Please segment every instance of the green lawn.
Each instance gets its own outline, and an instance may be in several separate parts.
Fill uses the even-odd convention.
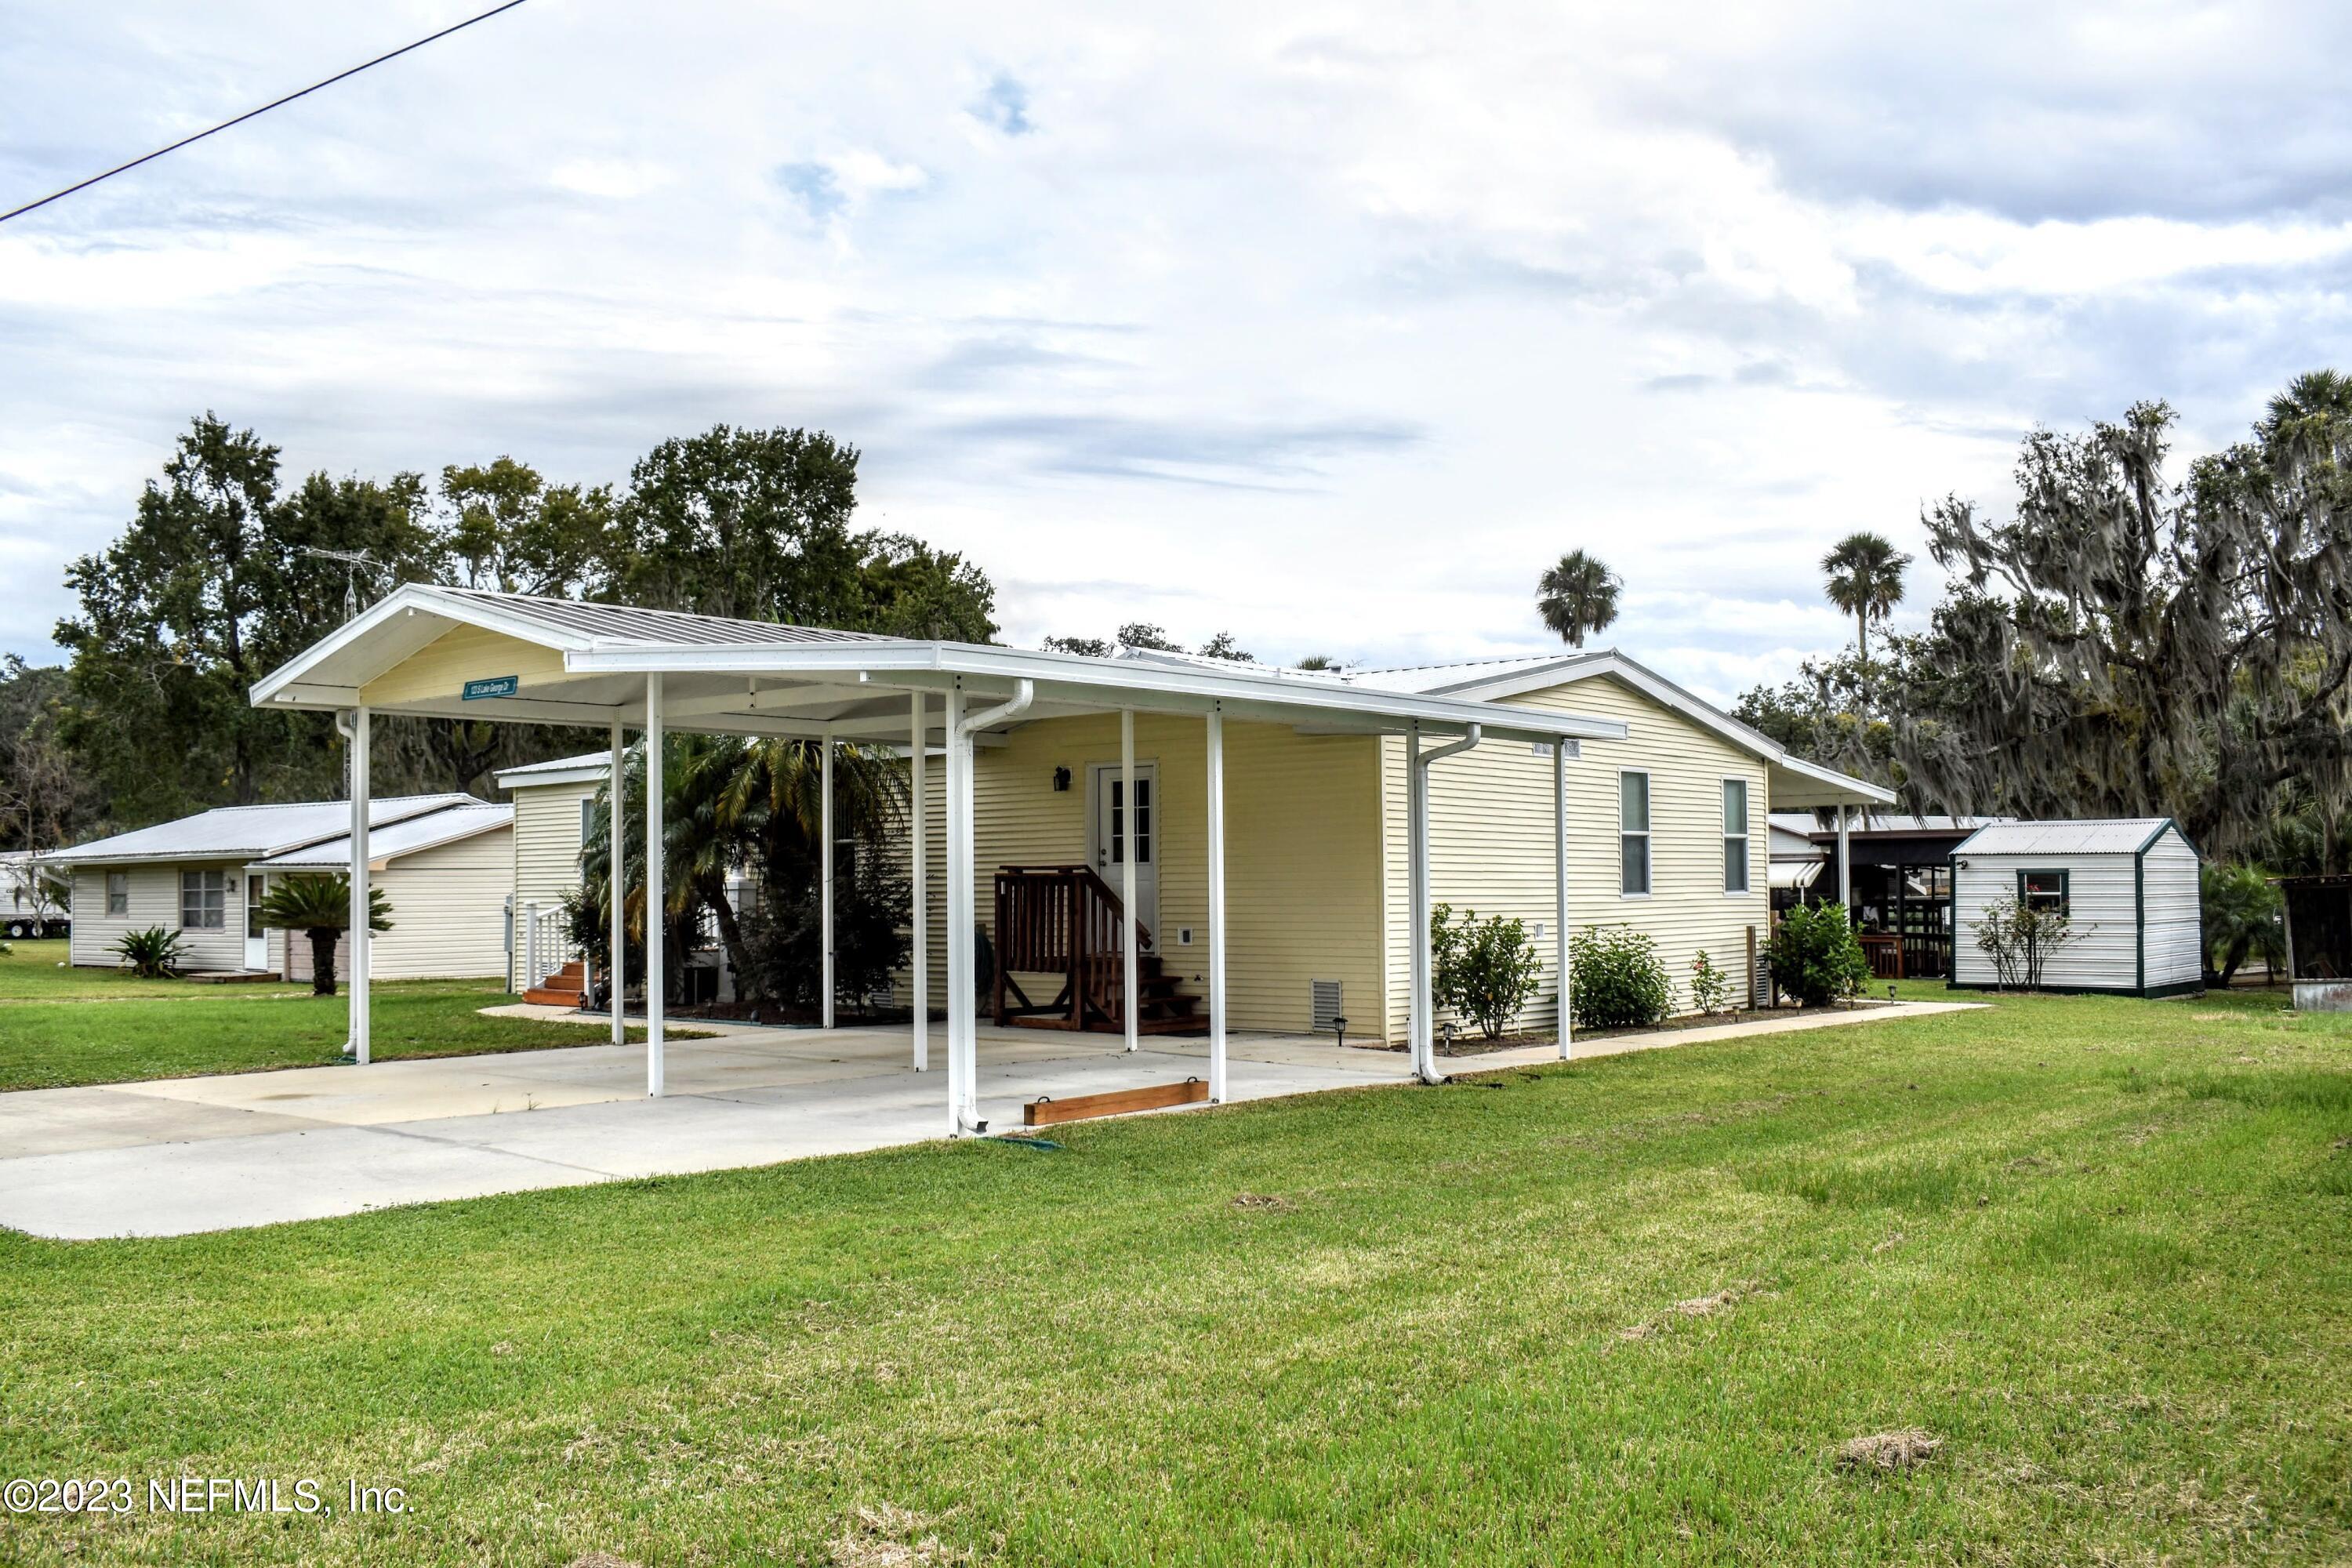
[[[18,942],[0,960],[0,1090],[103,1083],[334,1063],[348,1035],[348,999],[313,997],[308,984],[203,984],[179,980],[142,980],[123,971],[64,968],[65,942]],[[375,1059],[520,1050],[608,1040],[609,1026],[480,1016],[478,1009],[511,1000],[496,981],[382,982],[374,987],[371,1049]]]
[[[2223,1003],[2030,1000],[1976,1014],[1664,1049],[1432,1089],[1402,1087],[1056,1130],[1060,1152],[985,1142],[425,1207],[206,1238],[65,1245],[0,1236],[0,1471],[8,1476],[263,1476],[404,1486],[403,1517],[0,1519],[0,1560],[563,1564],[597,1551],[642,1564],[884,1562],[891,1537],[929,1537],[982,1563],[2344,1563],[2352,1547],[2352,1031],[2242,997]],[[1945,1441],[1923,1470],[1885,1479],[1835,1468],[1843,1439],[1915,1425]]]

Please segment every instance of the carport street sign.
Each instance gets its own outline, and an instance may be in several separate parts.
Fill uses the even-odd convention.
[[[519,675],[506,675],[498,677],[467,680],[463,684],[462,698],[467,700],[511,697],[517,694],[519,687]]]

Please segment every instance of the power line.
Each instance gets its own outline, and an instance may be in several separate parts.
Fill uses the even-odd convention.
[[[412,51],[523,4],[525,0],[504,0],[503,4],[237,116],[1,215],[1,224],[163,156]]]

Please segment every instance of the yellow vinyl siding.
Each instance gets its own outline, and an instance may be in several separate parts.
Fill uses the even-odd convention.
[[[379,863],[371,872],[371,885],[383,891],[394,929],[373,938],[371,974],[378,980],[503,976],[506,965],[502,919],[512,869],[512,831],[499,827]],[[271,968],[292,980],[308,980],[311,973],[310,942],[299,932],[292,933],[290,963],[287,931],[270,931]],[[335,963],[339,977],[349,977],[349,942],[338,943]]]
[[[512,843],[512,888],[518,917],[527,905],[536,901],[544,916],[580,885],[580,857],[583,846],[583,801],[594,798],[599,785],[590,781],[518,787],[511,792],[516,815]]]
[[[1677,1011],[1687,1008],[1691,961],[1701,949],[1735,977],[1735,998],[1751,923],[1761,943],[1769,920],[1762,828],[1768,803],[1761,760],[1612,678],[1593,678],[1506,700],[1514,704],[1573,711],[1627,722],[1627,740],[1583,742],[1581,757],[1568,763],[1570,928],[1625,923],[1650,933],[1672,979]],[[1430,806],[1432,901],[1545,925],[1538,950],[1546,966],[1542,992],[1521,1016],[1521,1026],[1547,1031],[1557,1026],[1552,761],[1525,742],[1493,740],[1433,766]],[[1404,742],[1393,737],[1382,742],[1388,1031],[1391,1040],[1405,1036],[1410,968],[1406,906]],[[1646,900],[1620,894],[1618,786],[1625,768],[1650,773],[1652,892]],[[1750,847],[1748,894],[1724,892],[1722,784],[1728,777],[1747,780]]]
[[[360,701],[370,706],[438,700],[459,701],[467,680],[513,675],[520,677],[520,690],[566,679],[560,651],[475,626],[456,627],[360,689]]]
[[[1311,1024],[1310,980],[1339,979],[1359,1033],[1370,1031],[1381,985],[1378,757],[1370,738],[1301,736],[1286,726],[1229,721],[1225,726],[1226,888],[1229,1026],[1237,1029],[1306,1031]],[[1004,746],[981,746],[975,762],[976,913],[983,928],[992,923],[993,873],[1001,864],[1078,864],[1087,854],[1088,766],[1118,763],[1119,717],[1108,714],[1038,721],[1014,730]],[[1184,991],[1205,998],[1208,963],[1204,721],[1183,716],[1137,715],[1137,761],[1157,764],[1160,874],[1157,934],[1165,971],[1182,979]],[[931,996],[944,1005],[944,758],[929,760],[927,821]],[[1066,792],[1052,787],[1056,767],[1071,771]]]

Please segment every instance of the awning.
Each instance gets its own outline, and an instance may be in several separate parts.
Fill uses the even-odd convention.
[[[1769,863],[1768,884],[1773,889],[1801,889],[1811,887],[1828,861],[1822,858],[1777,859]]]

